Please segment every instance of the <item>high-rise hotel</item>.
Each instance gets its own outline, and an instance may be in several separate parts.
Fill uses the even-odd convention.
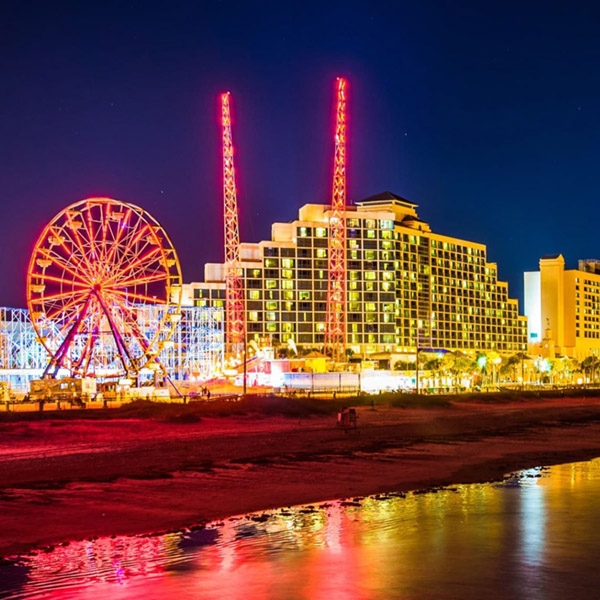
[[[528,319],[528,339],[532,353],[552,358],[556,355],[570,356],[582,360],[588,356],[600,354],[600,261],[592,259],[580,260],[577,269],[565,269],[565,260],[561,254],[543,256],[539,262],[539,271],[525,272],[525,309]]]
[[[434,233],[416,214],[417,205],[386,191],[346,208],[347,265],[347,346],[356,353],[365,355],[382,352],[414,354],[417,349],[475,352],[494,350],[501,354],[515,353],[527,349],[527,320],[519,314],[517,300],[509,298],[507,282],[497,281],[497,264],[488,262],[485,245]],[[326,319],[329,205],[306,204],[299,211],[298,219],[290,223],[273,223],[271,240],[241,244],[240,251],[243,271],[248,339],[278,341],[283,344],[292,339],[298,347],[317,348],[323,345]],[[183,291],[183,305],[222,306],[225,299],[224,264],[205,264],[205,282],[185,284]]]

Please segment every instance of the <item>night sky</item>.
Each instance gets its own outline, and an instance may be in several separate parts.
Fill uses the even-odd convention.
[[[98,194],[142,205],[166,227],[179,253],[185,281],[202,280],[204,262],[222,260],[222,212],[218,92],[232,91],[242,241],[268,239],[272,221],[292,221],[303,202],[329,202],[332,157],[331,122],[335,75],[350,79],[349,194],[353,201],[388,189],[420,204],[419,214],[435,231],[488,244],[489,259],[498,263],[500,277],[509,281],[511,296],[522,297],[522,271],[536,268],[540,254],[562,252],[573,267],[579,257],[599,257],[597,208],[600,195],[600,9],[595,2],[298,2],[31,2],[4,1],[0,5],[0,253],[0,305],[25,306],[25,274],[30,252],[44,225],[67,204]]]

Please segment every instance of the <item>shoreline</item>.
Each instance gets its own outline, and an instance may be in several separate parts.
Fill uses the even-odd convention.
[[[114,535],[153,534],[181,529],[251,512],[391,492],[402,492],[496,480],[511,472],[532,467],[582,461],[600,456],[600,398],[557,398],[540,400],[515,400],[503,403],[453,402],[449,407],[421,408],[358,407],[360,434],[346,435],[334,427],[334,415],[318,415],[300,419],[280,416],[248,415],[203,418],[198,422],[176,424],[149,419],[118,419],[21,421],[2,424],[0,442],[0,556],[9,557],[34,549],[81,539]]]

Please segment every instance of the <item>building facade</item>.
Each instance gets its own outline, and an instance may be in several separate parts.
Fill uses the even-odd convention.
[[[600,352],[600,260],[580,260],[577,269],[565,269],[565,261],[562,254],[543,256],[539,262],[539,271],[525,272],[525,312],[528,318],[528,341],[533,352],[552,357],[556,355],[564,355],[580,359]]]
[[[417,205],[389,192],[385,192],[349,206],[346,211],[347,279],[347,346],[356,353],[365,355],[383,352],[414,354],[417,349],[476,351],[494,350],[504,355],[526,350],[526,318],[519,315],[517,300],[509,298],[507,283],[497,280],[497,265],[488,262],[485,245],[435,233],[416,214]],[[240,248],[245,292],[247,334],[249,339],[277,341],[285,345],[290,339],[298,346],[315,349],[323,345],[326,319],[329,205],[306,204],[300,209],[297,221],[272,224],[272,239],[253,244],[243,243]],[[222,264],[205,264],[205,282],[184,284],[183,304],[199,306],[222,306],[225,299],[224,269]]]

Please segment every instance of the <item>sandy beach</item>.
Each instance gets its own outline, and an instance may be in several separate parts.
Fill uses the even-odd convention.
[[[501,401],[461,400],[428,408],[358,407],[360,433],[346,434],[335,427],[336,414],[278,414],[254,413],[196,417],[184,411],[178,419],[144,418],[78,414],[0,420],[0,557],[23,552],[34,547],[97,536],[156,532],[185,527],[249,511],[392,491],[402,491],[493,479],[517,469],[600,457],[600,397],[560,398],[515,398]]]

